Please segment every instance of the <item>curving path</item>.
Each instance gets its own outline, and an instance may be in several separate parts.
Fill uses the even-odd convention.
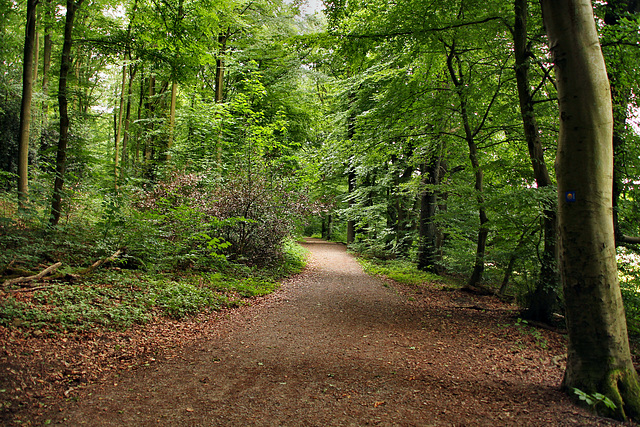
[[[538,349],[512,348],[506,328],[499,322],[512,322],[498,312],[459,308],[466,305],[443,290],[430,290],[419,296],[421,304],[416,304],[379,280],[366,275],[341,245],[310,239],[304,244],[311,252],[310,267],[262,303],[233,315],[233,320],[221,322],[216,334],[184,352],[181,358],[166,361],[132,372],[130,377],[87,388],[83,398],[55,417],[54,421],[69,425],[116,426],[237,426],[255,425],[324,426],[399,425],[403,426],[448,425],[601,425],[606,422],[572,406],[566,397],[556,389],[562,372],[552,361],[553,354]]]

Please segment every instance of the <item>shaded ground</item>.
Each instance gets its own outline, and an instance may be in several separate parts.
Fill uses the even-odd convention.
[[[167,323],[130,332],[129,336],[118,335],[67,343],[78,355],[67,369],[79,371],[77,386],[67,379],[63,388],[24,385],[32,394],[23,398],[25,407],[13,415],[24,424],[49,422],[69,425],[116,426],[188,425],[192,426],[239,425],[407,425],[618,425],[576,407],[558,389],[563,370],[564,344],[558,334],[515,323],[514,308],[490,298],[443,290],[441,285],[420,289],[388,283],[365,275],[343,246],[310,239],[306,246],[313,252],[309,269],[284,285],[281,290],[253,305],[209,319],[197,319],[189,324]],[[20,366],[20,358],[5,348],[0,363],[33,376],[34,366]],[[108,355],[117,340],[131,351],[131,363]],[[42,360],[42,384],[49,382],[49,371]],[[71,360],[71,352],[63,352],[59,342],[51,345]],[[105,372],[87,372],[96,368]]]

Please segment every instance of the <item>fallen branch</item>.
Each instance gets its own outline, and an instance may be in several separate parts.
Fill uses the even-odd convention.
[[[91,266],[84,270],[79,273],[78,272],[78,276],[81,276],[89,274],[102,265],[109,262],[112,262],[119,256],[123,253],[123,249],[118,249],[115,253],[108,257],[97,261],[92,264]]]
[[[51,273],[60,267],[63,263],[59,262],[48,267],[39,273],[35,275],[24,277],[20,277],[12,279],[6,280],[2,285],[2,287],[6,287],[10,285],[21,283],[26,283],[39,280],[45,276]]]

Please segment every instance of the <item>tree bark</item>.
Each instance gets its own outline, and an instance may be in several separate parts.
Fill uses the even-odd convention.
[[[467,287],[475,287],[482,279],[485,267],[484,259],[489,230],[486,225],[489,220],[484,207],[483,182],[483,171],[479,163],[477,146],[467,110],[467,101],[462,92],[466,84],[460,71],[456,72],[453,61],[457,61],[455,47],[451,47],[447,59],[447,65],[451,80],[454,84],[460,103],[460,112],[462,119],[465,135],[465,139],[469,149],[469,159],[474,172],[475,180],[474,188],[478,205],[479,226],[474,267],[471,275],[467,282]]]
[[[178,83],[174,80],[171,85],[170,111],[169,118],[169,132],[167,144],[165,158],[167,161],[171,159],[171,156],[169,152],[173,145],[174,139],[175,125],[177,94]]]
[[[61,215],[62,195],[66,166],[69,124],[67,86],[67,81],[68,75],[71,65],[71,51],[73,39],[72,36],[76,11],[81,5],[83,0],[78,0],[77,3],[72,0],[67,0],[67,9],[65,21],[64,36],[64,40],[62,52],[58,95],[58,99],[60,119],[60,135],[57,149],[56,164],[56,175],[54,184],[50,223],[51,226],[57,226]]]
[[[33,89],[33,84],[34,48],[36,33],[35,29],[36,23],[36,13],[38,0],[27,0],[27,12],[25,30],[24,54],[23,59],[23,81],[20,120],[19,132],[18,173],[18,198],[20,207],[23,208],[28,198],[28,162],[31,116],[31,105]]]
[[[127,75],[126,64],[122,66],[122,79],[117,120],[114,149],[114,187],[117,191],[119,185],[120,169],[120,143],[122,134],[125,99],[125,93],[127,81]]]
[[[349,196],[348,201],[349,207],[353,207],[355,203],[353,199],[353,194],[356,188],[356,175],[352,165],[349,166],[349,171],[347,175],[348,183],[348,192]],[[347,244],[351,244],[355,242],[356,233],[355,226],[355,222],[352,218],[347,221]]]
[[[515,14],[515,23],[513,32],[515,61],[515,70],[520,109],[525,136],[537,186],[539,188],[551,187],[553,183],[549,174],[544,157],[544,152],[537,123],[529,75],[529,59],[531,55],[527,41],[528,0],[515,0],[514,4]],[[533,292],[530,297],[524,316],[528,319],[543,322],[550,322],[554,311],[558,305],[558,298],[559,278],[557,272],[557,223],[555,206],[546,205],[543,209],[543,222],[544,244],[540,273],[540,277]]]
[[[124,123],[124,130],[122,142],[122,168],[126,170],[128,162],[128,145],[130,137],[131,110],[132,98],[132,91],[133,81],[136,74],[136,70],[134,66],[130,64],[129,69],[129,74],[127,94],[126,107]]]
[[[216,60],[215,92],[215,104],[221,104],[224,100],[224,76],[225,68],[224,57],[227,47],[227,42],[230,35],[230,28],[225,33],[218,36],[218,56]],[[223,150],[222,141],[222,126],[221,124],[218,138],[217,151],[217,162],[220,173],[222,172],[222,154]]]
[[[590,394],[600,392],[616,404],[616,409],[598,408],[603,414],[621,419],[638,419],[640,412],[640,387],[630,354],[625,317],[617,274],[612,207],[613,151],[612,147],[613,119],[609,84],[594,19],[591,0],[542,0],[543,16],[556,73],[560,113],[560,129],[556,167],[559,193],[558,210],[560,270],[565,298],[567,328],[569,337],[567,366],[562,386],[570,393],[576,388]]]
[[[422,165],[421,169],[425,189],[420,198],[419,233],[418,260],[417,267],[421,270],[436,273],[439,271],[437,263],[438,257],[437,247],[438,231],[435,222],[435,216],[438,204],[438,200],[437,193],[433,186],[438,185],[440,180],[440,174],[441,154],[435,154],[426,162]]]
[[[48,102],[49,90],[49,75],[51,62],[52,42],[51,36],[52,28],[51,22],[52,18],[51,5],[51,0],[47,0],[46,5],[44,23],[43,64],[42,80],[43,102],[43,124],[46,124],[48,118],[49,100]]]

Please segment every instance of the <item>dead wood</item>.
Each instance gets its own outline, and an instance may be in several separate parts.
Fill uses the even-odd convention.
[[[123,249],[118,249],[115,253],[108,257],[103,259],[101,259],[95,262],[89,267],[83,270],[79,273],[73,276],[83,276],[89,274],[102,265],[106,263],[108,263],[112,262],[119,256],[123,253]]]
[[[15,284],[23,283],[27,283],[39,280],[51,273],[60,267],[62,265],[61,261],[50,266],[43,270],[39,273],[35,275],[24,277],[20,277],[12,279],[6,280],[2,285],[2,287],[6,287]]]

